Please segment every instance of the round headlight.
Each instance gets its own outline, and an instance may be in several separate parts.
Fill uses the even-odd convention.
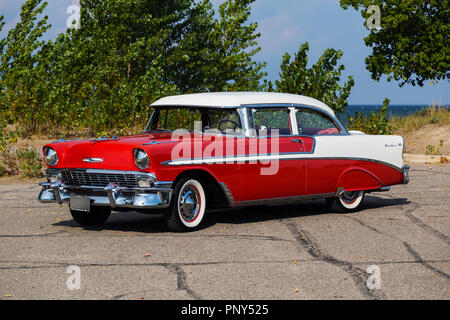
[[[138,168],[142,170],[143,170],[149,167],[150,163],[150,160],[148,154],[143,150],[139,149],[135,149],[134,152],[135,163]]]
[[[58,162],[59,159],[55,150],[49,147],[46,147],[44,150],[44,154],[46,163],[50,166],[55,166]]]

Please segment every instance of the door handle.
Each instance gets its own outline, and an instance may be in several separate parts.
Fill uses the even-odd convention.
[[[291,142],[303,144],[303,140],[301,139],[295,139],[291,140]]]

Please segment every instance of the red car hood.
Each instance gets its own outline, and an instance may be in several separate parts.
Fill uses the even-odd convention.
[[[135,148],[147,149],[144,145],[154,142],[161,142],[170,141],[171,135],[167,133],[155,133],[151,134],[147,134],[109,139],[66,141],[58,142],[47,145],[52,148],[57,152],[59,159],[58,164],[53,168],[87,168],[116,170],[139,170],[134,163],[133,152]],[[87,159],[97,159],[98,162],[88,162]]]

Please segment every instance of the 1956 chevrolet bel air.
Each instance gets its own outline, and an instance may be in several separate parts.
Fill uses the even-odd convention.
[[[204,220],[206,209],[283,203],[322,198],[326,200],[333,212],[350,212],[360,209],[365,194],[369,192],[388,191],[392,185],[409,183],[408,166],[403,165],[404,139],[399,136],[372,136],[346,130],[329,107],[317,100],[303,96],[275,93],[203,93],[162,98],[151,106],[153,111],[143,135],[73,141],[56,141],[42,148],[47,166],[47,182],[41,183],[40,202],[69,203],[71,215],[82,226],[99,226],[107,220],[112,210],[164,214],[166,224],[172,231],[187,231],[197,229]]]

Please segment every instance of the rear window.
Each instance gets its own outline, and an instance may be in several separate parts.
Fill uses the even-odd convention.
[[[319,112],[311,110],[298,110],[296,113],[297,122],[298,126],[299,134],[310,135],[322,135],[337,134],[341,132],[336,126],[332,119],[325,115]]]

